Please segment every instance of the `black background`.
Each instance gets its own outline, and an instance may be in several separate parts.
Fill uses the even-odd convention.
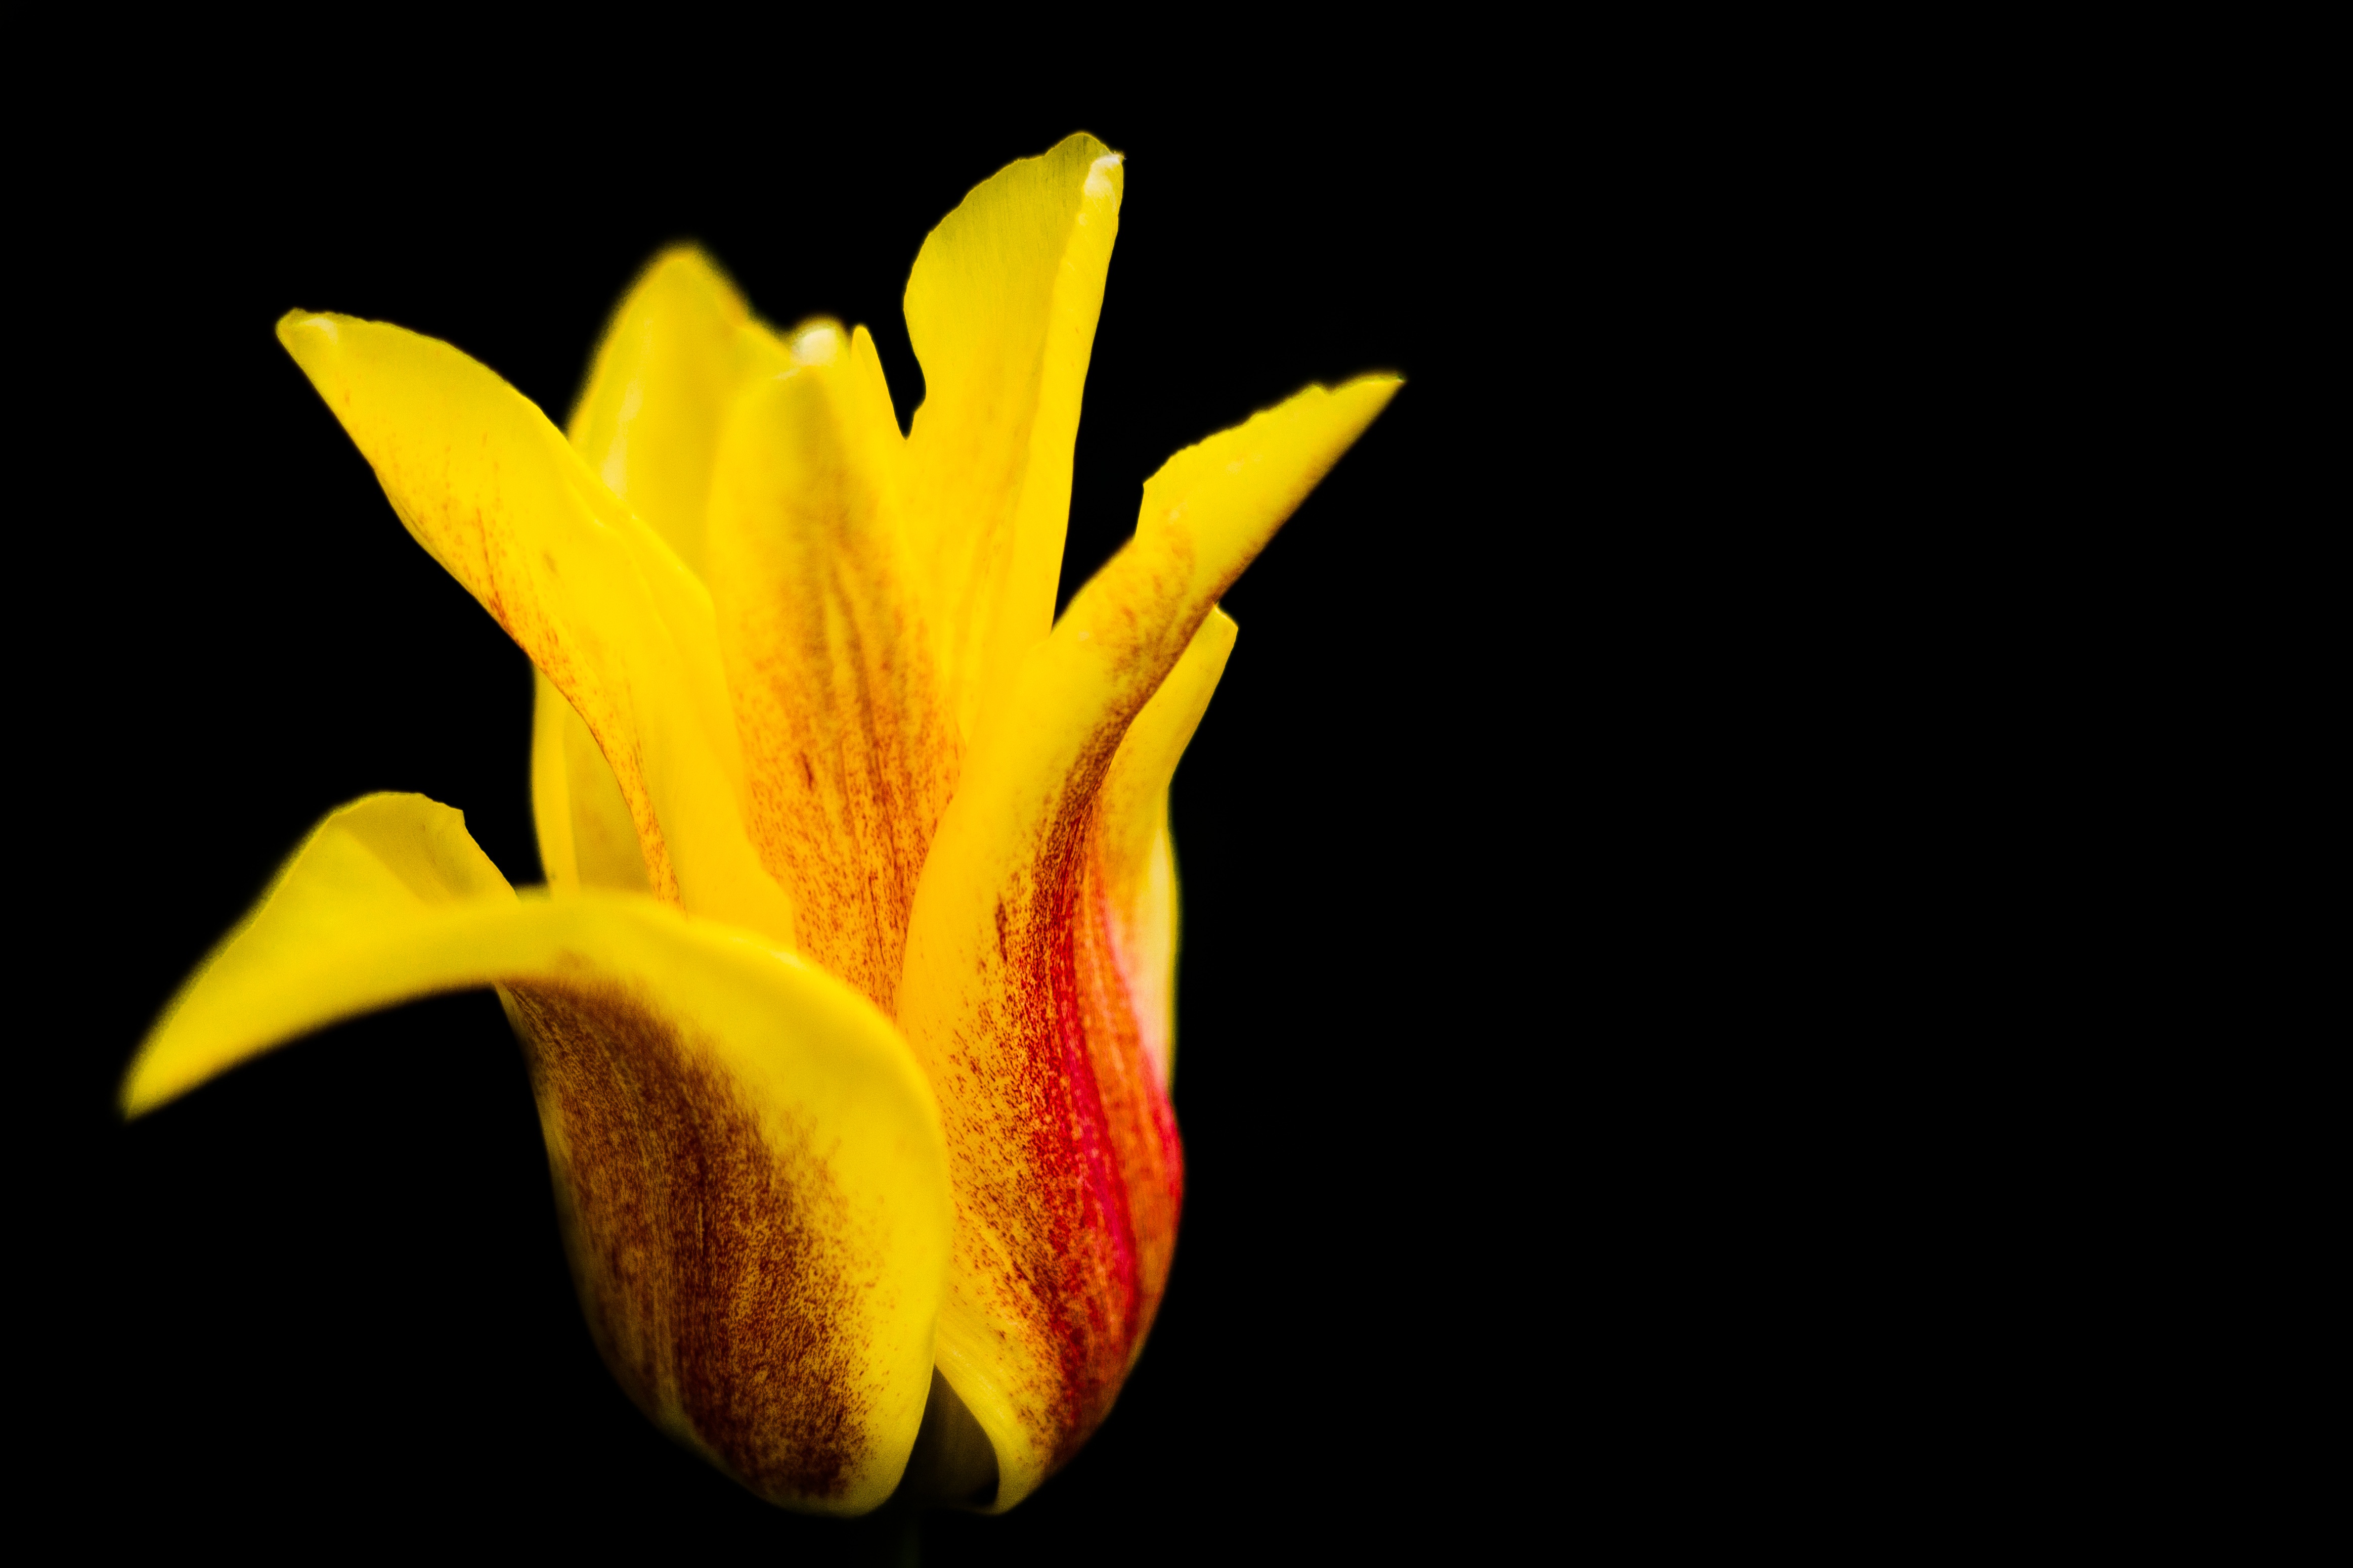
[[[1954,1539],[2013,1540],[2073,1507],[2088,1540],[2213,1504],[2212,1452],[2279,1424],[2252,1404],[2209,1419],[2190,1384],[2309,1387],[2250,1238],[2218,1268],[2184,1223],[2253,1237],[2310,1173],[2233,1194],[2232,1119],[2277,1142],[2276,1080],[2229,1109],[2229,1064],[2282,1033],[2241,1016],[2296,988],[2278,956],[2250,988],[2215,953],[2271,900],[2250,866],[2309,866],[2267,752],[2283,671],[2328,668],[2295,595],[2311,506],[2282,500],[2314,416],[2263,357],[2309,346],[2278,149],[2318,144],[2292,90],[2244,115],[2226,82],[2278,79],[2277,39],[2254,67],[2114,26],[1673,12],[1510,20],[1465,9],[1335,18],[1303,49],[1256,12],[974,17],[962,36],[870,7],[875,42],[730,33],[681,8],[492,45],[480,17],[367,12],[346,39],[164,37],[108,13],[65,47],[28,36],[11,81],[10,547],[11,1094],[19,1489],[89,1539],[338,1557],[378,1540],[854,1559],[881,1536],[769,1510],[655,1435],[597,1365],[569,1294],[521,1063],[488,996],[439,1000],[326,1031],[124,1130],[111,1095],[154,1011],[323,811],[369,789],[416,789],[454,805],[511,877],[533,878],[523,660],[399,529],[360,458],[269,335],[291,305],[381,316],[457,342],[560,417],[616,296],[659,244],[700,237],[776,323],[816,310],[873,328],[903,414],[920,395],[897,302],[921,237],[978,179],[1083,127],[1129,155],[1126,198],[1080,431],[1066,590],[1127,533],[1140,481],[1170,452],[1312,381],[1393,368],[1407,387],[1229,595],[1241,641],[1174,790],[1186,911],[1176,1105],[1188,1149],[1188,1202],[1166,1308],[1116,1411],[1076,1461],[1007,1519],[935,1518],[931,1561],[1487,1560],[1857,1541],[1875,1560]],[[2192,1279],[2244,1294],[2247,1332],[2201,1314]],[[2241,1346],[2284,1346],[2277,1377],[2247,1373]]]
[[[1148,1348],[1110,1420],[1077,1460],[1006,1519],[933,1518],[930,1562],[1186,1561],[1240,1541],[1312,1553],[1454,1543],[1552,1509],[1655,1440],[1646,1403],[1621,1394],[1662,1352],[1621,1327],[1655,1308],[1625,1215],[1676,1178],[1591,1158],[1635,1112],[1557,1084],[1571,1039],[1641,995],[1642,938],[1670,898],[1615,872],[1675,790],[1626,693],[1679,655],[1592,634],[1651,589],[1608,572],[1578,475],[1641,469],[1620,401],[1594,395],[1595,349],[1628,309],[1567,266],[1586,177],[1520,127],[1436,109],[1308,113],[1277,87],[1235,91],[1216,110],[1145,90],[974,101],[940,116],[747,113],[593,136],[516,131],[452,88],[425,104],[353,87],[375,136],[349,136],[316,85],[301,117],[204,102],[53,185],[47,216],[79,269],[45,431],[75,503],[47,522],[56,633],[30,637],[46,986],[71,1002],[42,1049],[41,1121],[74,1150],[40,1176],[36,1228],[64,1287],[44,1310],[56,1500],[100,1533],[304,1550],[378,1537],[855,1556],[874,1532],[771,1510],[657,1435],[603,1372],[572,1300],[520,1056],[487,993],[434,1000],[343,1026],[261,1059],[126,1130],[111,1110],[121,1068],[161,1005],[322,813],[367,790],[412,789],[455,805],[511,879],[537,879],[527,786],[529,667],[486,615],[403,533],[363,461],[270,334],[290,306],[386,318],[459,344],[562,419],[610,306],[660,244],[698,238],[777,325],[819,311],[873,329],[903,418],[921,398],[898,299],[923,234],[979,179],[1082,128],[1127,155],[1127,191],[1079,438],[1065,597],[1132,530],[1139,484],[1168,454],[1314,381],[1400,370],[1406,388],[1227,598],[1241,640],[1174,789],[1185,917],[1176,1099],[1189,1176],[1176,1274]]]

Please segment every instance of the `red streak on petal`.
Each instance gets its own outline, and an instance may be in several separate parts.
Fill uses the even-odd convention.
[[[1020,1322],[1028,1352],[1007,1387],[1021,1423],[1049,1448],[1050,1469],[1068,1461],[1106,1416],[1151,1328],[1168,1278],[1184,1189],[1183,1154],[1175,1113],[1150,1057],[1113,935],[1114,903],[1095,823],[1095,794],[1109,759],[1107,752],[1073,770],[1060,818],[1042,837],[1025,886],[997,903],[993,943],[978,956],[991,996],[967,1047],[948,1059],[943,1102],[951,1150],[967,1150],[969,1177],[959,1192],[959,1222],[989,1237],[987,1310]]]
[[[1039,1075],[1029,1150],[1030,1165],[1052,1200],[1047,1205],[1049,1253],[1060,1276],[1049,1298],[1059,1307],[1051,1325],[1061,1376],[1062,1405],[1055,1463],[1066,1462],[1106,1415],[1149,1328],[1165,1289],[1182,1200],[1184,1160],[1174,1112],[1145,1051],[1130,987],[1119,970],[1110,929],[1111,910],[1092,833],[1054,903],[1046,980],[1052,1005],[1051,1070]]]

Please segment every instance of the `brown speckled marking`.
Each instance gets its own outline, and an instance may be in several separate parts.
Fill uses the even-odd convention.
[[[676,1027],[622,985],[586,980],[506,987],[511,1014],[525,1044],[575,1278],[593,1334],[617,1380],[656,1422],[705,1449],[754,1491],[776,1501],[840,1496],[868,1446],[869,1410],[855,1352],[862,1330],[858,1294],[836,1244],[844,1199],[805,1139],[776,1150],[726,1079],[681,1040]]]

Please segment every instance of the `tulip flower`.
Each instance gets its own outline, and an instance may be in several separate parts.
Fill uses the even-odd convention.
[[[928,396],[902,437],[871,337],[821,320],[774,333],[697,252],[660,256],[618,307],[566,436],[491,371],[447,344],[383,322],[294,311],[277,333],[374,469],[403,525],[519,643],[537,669],[531,794],[546,886],[517,890],[469,837],[459,812],[414,795],[373,795],[329,814],[169,1005],[128,1070],[122,1106],[139,1116],[263,1051],[343,1018],[433,993],[494,986],[525,1052],[580,1301],[612,1373],[651,1419],[766,1500],[818,1513],[863,1513],[900,1489],[923,1431],[934,1496],[997,1511],[1021,1501],[1102,1423],[1145,1339],[1170,1269],[1185,1175],[1170,1097],[1176,900],[1167,787],[1235,642],[1219,598],[1395,392],[1394,376],[1314,388],[1176,455],[1145,484],[1135,536],[1054,616],[1079,409],[1122,199],[1122,160],[1082,134],[985,181],[925,240],[903,299]]]

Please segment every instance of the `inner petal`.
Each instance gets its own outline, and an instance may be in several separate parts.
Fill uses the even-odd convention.
[[[751,832],[764,865],[794,899],[798,948],[889,1012],[894,1009],[909,910],[933,834],[954,784],[960,751],[939,694],[932,637],[913,574],[902,503],[904,451],[871,337],[823,323],[805,327],[794,342],[807,362],[744,393],[722,437],[708,514],[708,543],[722,655],[744,750]]]

